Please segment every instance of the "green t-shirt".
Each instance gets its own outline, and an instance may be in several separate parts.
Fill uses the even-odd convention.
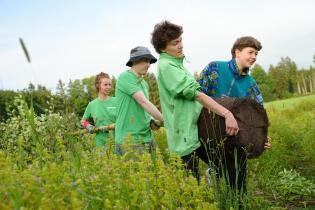
[[[160,99],[164,123],[166,130],[169,151],[177,154],[180,156],[184,156],[191,153],[201,145],[198,138],[198,130],[197,123],[202,107],[202,105],[198,102],[194,100],[199,91],[200,87],[199,83],[194,78],[186,69],[183,65],[183,58],[176,58],[165,53],[161,53],[158,63],[157,77]]]
[[[111,97],[105,100],[102,100],[98,98],[95,99],[89,103],[85,111],[82,119],[85,120],[89,120],[93,119],[95,126],[98,127],[105,126],[110,124],[115,123],[116,113],[116,101],[115,97]],[[107,132],[97,132],[96,135],[95,139],[96,143],[96,146],[105,146],[106,142],[109,137],[109,133]]]
[[[117,100],[117,114],[115,140],[115,144],[121,144],[124,142],[125,138],[131,135],[133,140],[133,143],[137,144],[142,143],[147,143],[152,141],[152,135],[150,127],[150,116],[136,101],[132,96],[135,93],[140,91],[144,94],[147,99],[149,99],[149,88],[147,82],[143,78],[139,77],[130,70],[127,70],[120,74],[117,80],[115,91],[115,95]]]

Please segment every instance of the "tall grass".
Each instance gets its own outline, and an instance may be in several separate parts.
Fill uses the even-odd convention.
[[[250,162],[250,186],[252,186],[252,192],[251,196],[270,202],[277,206],[283,206],[286,208],[311,207],[315,207],[315,152],[315,100],[308,100],[315,95],[299,99],[293,99],[295,102],[288,101],[284,106],[267,106],[267,109],[271,125],[269,130],[269,134],[272,140],[272,148],[264,153],[261,157]]]
[[[128,148],[125,156],[116,156],[112,140],[105,149],[99,149],[95,147],[92,135],[75,132],[78,119],[72,114],[62,116],[49,110],[42,116],[35,116],[34,111],[26,105],[22,98],[17,98],[15,102],[16,110],[6,122],[0,124],[0,209],[220,209],[238,209],[238,195],[229,190],[225,179],[213,182],[214,186],[208,186],[203,176],[199,185],[194,177],[185,172],[178,157],[169,155],[164,131],[154,132],[158,151],[153,155],[146,153],[139,154]],[[280,108],[267,108],[271,124],[269,135],[272,139],[273,147],[257,159],[249,161],[248,192],[245,198],[247,202],[246,209],[278,209],[313,208],[315,193],[315,141],[315,100],[310,100],[284,109]],[[206,164],[201,164],[200,171],[202,175],[207,168]]]
[[[0,126],[0,209],[218,209],[212,191],[207,188],[203,180],[199,186],[195,178],[184,171],[179,158],[175,156],[163,156],[162,153],[167,154],[165,140],[159,142],[163,151],[158,148],[154,154],[133,152],[133,147],[127,147],[123,156],[115,155],[115,148],[111,140],[105,148],[95,148],[92,135],[88,134],[73,135],[76,121],[75,117],[66,117],[49,112],[39,117],[34,115],[31,108],[27,107],[22,98],[16,98],[16,104],[19,112],[12,113],[12,117]],[[164,134],[157,134],[157,141],[162,138]]]

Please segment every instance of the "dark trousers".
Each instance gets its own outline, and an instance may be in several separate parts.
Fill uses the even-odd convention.
[[[220,178],[224,177],[226,181],[233,190],[238,190],[238,192],[246,192],[246,187],[247,165],[247,160],[246,155],[243,151],[235,149],[234,148],[233,151],[234,152],[223,150],[216,151],[221,154],[217,156],[211,161],[213,162],[213,166],[211,166],[215,169],[217,177]]]
[[[232,153],[230,147],[229,152],[225,147],[220,148],[220,147],[213,148],[213,144],[205,142],[201,142],[201,146],[190,154],[185,156],[181,157],[186,169],[192,172],[192,174],[196,177],[198,181],[200,180],[199,169],[199,158],[203,161],[210,167],[216,171],[217,178],[225,178],[226,181],[232,189],[236,189],[240,192],[246,192],[246,187],[247,165],[247,159],[245,154],[242,150],[232,149]]]
[[[150,152],[148,153],[153,153],[151,152],[155,151],[155,147],[154,140],[151,141],[147,143],[133,145],[133,151],[135,151],[139,153],[140,154],[141,154],[145,151]],[[123,145],[121,144],[116,144],[116,154],[120,155],[121,157],[124,153],[123,148]]]
[[[182,156],[181,158],[186,169],[190,171],[196,177],[198,181],[200,180],[199,169],[199,159],[200,159],[209,165],[210,163],[210,159],[205,147],[201,146],[191,153],[185,156]]]

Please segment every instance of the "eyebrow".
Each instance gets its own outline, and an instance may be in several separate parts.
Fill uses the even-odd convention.
[[[177,43],[181,41],[183,39],[180,38],[172,41],[170,42],[172,43]]]

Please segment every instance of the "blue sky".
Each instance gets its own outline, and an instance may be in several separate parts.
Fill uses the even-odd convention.
[[[201,69],[209,62],[215,60],[230,60],[230,48],[237,37],[247,35],[254,36],[262,42],[263,48],[259,55],[257,62],[267,70],[270,64],[276,65],[282,56],[288,56],[297,63],[299,68],[307,68],[313,64],[313,56],[315,52],[315,15],[312,11],[315,7],[315,2],[311,0],[283,0],[273,1],[269,0],[261,1],[238,0],[232,1],[192,0],[130,1],[120,1],[92,0],[88,1],[34,0],[23,1],[11,0],[0,0],[0,89],[25,89],[30,81],[44,85],[54,91],[59,78],[67,84],[70,79],[81,79],[104,71],[116,77],[127,68],[125,64],[129,56],[130,49],[140,45],[149,47],[153,54],[158,57],[150,43],[150,35],[155,24],[166,19],[183,26],[184,30],[183,38],[185,54],[189,62],[185,64],[192,73]],[[18,41],[19,37],[23,38],[28,49],[32,60],[31,64],[27,63]],[[157,71],[155,63],[149,70],[153,72]]]

